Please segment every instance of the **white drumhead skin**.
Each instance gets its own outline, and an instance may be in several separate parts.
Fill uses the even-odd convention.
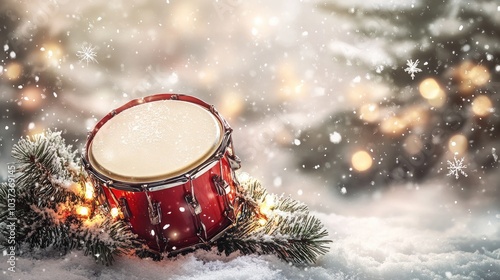
[[[203,107],[189,102],[174,100],[162,100],[142,104],[126,109],[110,119],[97,131],[89,147],[89,160],[96,170],[112,179],[127,182],[143,183],[166,179],[183,174],[198,166],[205,161],[214,153],[221,143],[222,139],[222,126],[215,116]]]

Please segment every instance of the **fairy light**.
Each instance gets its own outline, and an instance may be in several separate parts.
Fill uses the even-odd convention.
[[[259,213],[260,213],[258,222],[261,226],[265,225],[268,221],[271,212],[275,206],[275,200],[273,196],[269,195],[267,195],[264,200],[259,206]]]
[[[89,182],[85,182],[85,198],[88,200],[92,199],[94,195],[94,190],[92,184]]]
[[[83,216],[89,216],[90,211],[88,207],[84,206],[79,206],[78,208],[77,206],[76,212],[78,215]]]
[[[369,153],[363,150],[361,150],[354,153],[351,159],[352,167],[358,171],[362,172],[367,170],[371,168],[373,162],[372,158]]]
[[[267,195],[262,203],[262,204],[259,205],[259,212],[265,216],[267,217],[270,213],[275,204],[273,196]]]
[[[110,213],[113,218],[115,218],[119,216],[119,212],[118,208],[114,207],[112,209],[111,207]]]

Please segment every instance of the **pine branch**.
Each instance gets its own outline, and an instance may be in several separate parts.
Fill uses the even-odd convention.
[[[12,155],[17,161],[17,176],[15,180],[16,190],[15,216],[17,220],[15,226],[16,248],[39,249],[54,248],[64,253],[74,249],[83,250],[86,255],[92,255],[96,261],[109,266],[113,261],[115,256],[121,254],[132,254],[136,248],[141,249],[142,245],[126,223],[104,214],[103,209],[95,206],[96,200],[86,201],[82,192],[84,183],[87,179],[81,168],[75,161],[77,151],[72,151],[72,145],[66,145],[60,132],[53,132],[49,130],[43,134],[21,139],[13,148]],[[8,195],[8,185],[3,183],[0,187],[0,225],[7,223],[8,215],[12,216],[6,202]],[[13,246],[7,243],[7,238],[13,229],[0,226],[0,247]],[[87,217],[76,214],[76,209],[82,205],[90,203],[94,212]]]
[[[16,186],[19,191],[27,190],[30,196],[38,198],[38,205],[53,207],[58,203],[64,202],[68,199],[75,202],[79,200],[79,196],[71,188],[72,184],[79,181],[77,165],[75,161],[76,151],[71,151],[72,145],[65,145],[65,141],[61,136],[61,132],[53,132],[49,130],[43,134],[38,134],[32,137],[21,138],[13,148],[12,153],[12,157],[18,161]]]
[[[83,243],[84,254],[93,256],[95,260],[107,266],[112,264],[115,255],[132,254],[137,248],[141,248],[141,243],[135,234],[133,234],[126,223],[120,220],[113,221],[104,216],[96,216],[97,221],[91,222],[87,224],[79,231],[76,239],[81,243]]]
[[[318,218],[310,215],[307,206],[288,197],[278,197],[268,194],[258,181],[251,179],[242,182],[243,192],[240,212],[235,226],[216,242],[219,252],[223,252],[227,255],[239,250],[242,254],[275,254],[282,260],[296,264],[313,264],[319,255],[325,254],[328,250],[327,244],[332,241],[323,239],[329,235]],[[268,199],[272,201],[271,206],[267,205]]]

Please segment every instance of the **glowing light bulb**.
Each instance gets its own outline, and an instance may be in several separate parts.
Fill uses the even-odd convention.
[[[274,206],[275,205],[273,196],[267,195],[264,200],[262,204],[260,205],[259,212],[265,216],[267,216],[269,215],[271,210]]]
[[[260,220],[258,221],[261,226],[265,225],[267,222],[268,221],[264,218],[260,218],[262,219],[258,219]]]
[[[119,215],[119,211],[116,207],[112,207],[114,208],[111,208],[110,213],[113,218],[115,218]]]
[[[81,216],[89,216],[90,211],[88,207],[84,206],[80,206],[76,209],[76,213]]]
[[[85,198],[88,200],[92,199],[94,194],[94,190],[92,184],[90,182],[86,182],[85,185]]]

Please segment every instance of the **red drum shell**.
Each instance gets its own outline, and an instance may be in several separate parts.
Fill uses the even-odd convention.
[[[234,154],[230,135],[232,130],[226,122],[213,107],[194,97],[185,95],[167,93],[155,95],[131,101],[108,114],[100,121],[89,135],[82,160],[87,171],[94,182],[94,186],[103,204],[107,206],[109,210],[115,207],[121,210],[124,219],[130,223],[133,232],[143,239],[150,248],[159,252],[175,253],[214,241],[218,237],[233,224],[237,199],[238,183],[234,172],[239,166],[239,159]],[[212,156],[198,167],[180,176],[157,181],[140,183],[134,182],[122,182],[111,179],[94,167],[89,160],[89,149],[95,135],[103,125],[115,115],[131,107],[148,102],[173,99],[194,103],[210,111],[219,121],[223,127],[224,137],[220,146]]]
[[[214,239],[232,224],[231,220],[235,215],[226,207],[223,195],[220,195],[213,180],[214,176],[221,176],[221,166],[223,178],[232,178],[227,182],[231,187],[227,197],[230,204],[234,205],[236,194],[236,182],[232,179],[233,173],[228,163],[227,154],[210,169],[196,178],[180,185],[157,191],[149,192],[150,198],[153,202],[159,202],[161,213],[161,224],[152,226],[148,211],[148,202],[145,192],[126,191],[104,186],[103,190],[107,198],[115,196],[122,205],[117,205],[114,201],[107,199],[111,207],[121,208],[126,214],[134,232],[141,238],[145,240],[147,244],[151,249],[161,252],[165,251],[170,252],[180,251]],[[187,193],[191,193],[191,181],[194,188],[194,193],[202,211],[199,215],[200,221],[206,227],[206,237],[197,223],[193,208],[185,199]]]

